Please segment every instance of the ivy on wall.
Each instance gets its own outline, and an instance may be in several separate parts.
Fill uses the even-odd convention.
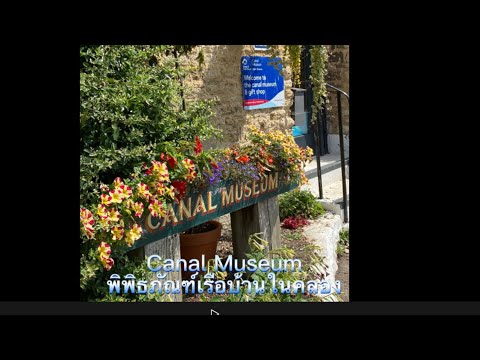
[[[314,123],[319,109],[323,104],[327,95],[325,78],[327,73],[328,50],[326,46],[322,45],[310,45],[309,50],[311,62],[310,65],[310,79],[313,89],[312,122]],[[301,64],[301,55],[304,45],[285,45],[285,50],[283,54],[284,62],[285,64],[288,57],[292,71],[292,81],[294,86],[300,84]],[[280,55],[280,45],[269,45],[269,52],[270,56],[275,57]]]

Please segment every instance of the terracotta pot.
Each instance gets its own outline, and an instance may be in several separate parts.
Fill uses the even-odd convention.
[[[202,267],[202,255],[205,255],[205,266],[209,259],[214,259],[215,257],[217,244],[221,234],[222,224],[217,221],[212,220],[207,222],[208,223],[215,225],[215,229],[203,233],[185,234],[180,234],[180,246],[181,258],[185,259],[188,265],[190,259],[197,259]],[[182,272],[182,279],[190,279],[191,272]]]

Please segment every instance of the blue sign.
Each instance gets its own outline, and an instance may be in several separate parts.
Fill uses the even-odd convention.
[[[241,56],[241,63],[242,88],[243,96],[243,105],[245,110],[250,110],[277,107],[281,107],[285,105],[284,88],[284,80],[281,74],[282,66],[280,57],[274,58],[258,56]]]

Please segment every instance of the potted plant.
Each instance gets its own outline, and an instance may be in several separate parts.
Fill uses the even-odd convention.
[[[206,265],[210,259],[214,259],[215,257],[217,245],[221,235],[222,224],[216,220],[211,220],[196,226],[180,234],[180,246],[181,258],[186,260],[188,264],[190,259],[196,259],[201,263],[203,254],[205,260]],[[181,273],[184,279],[188,279],[192,273],[186,271]]]

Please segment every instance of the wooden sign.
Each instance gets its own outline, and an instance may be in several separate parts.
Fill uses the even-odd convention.
[[[187,194],[179,203],[169,203],[165,217],[153,218],[150,213],[142,220],[143,236],[131,247],[134,249],[174,234],[182,232],[202,223],[241,209],[298,187],[299,183],[282,183],[279,173],[270,173],[266,175],[262,175],[259,181],[254,180],[243,183],[235,183],[231,181],[221,182],[200,192]]]

